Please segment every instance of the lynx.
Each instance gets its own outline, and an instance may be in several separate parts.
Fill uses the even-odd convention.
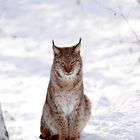
[[[80,53],[81,39],[80,39],[78,44],[75,45],[71,47],[65,47],[61,48],[56,46],[53,40],[53,46],[54,58],[51,70],[50,82],[49,83],[46,99],[44,104],[43,109],[41,120],[41,124],[40,129],[41,133],[40,137],[41,139],[50,140],[80,140],[80,132],[83,130],[87,123],[90,117],[91,111],[91,105],[90,101],[86,95],[84,95],[83,79],[82,66],[82,59],[80,55]]]

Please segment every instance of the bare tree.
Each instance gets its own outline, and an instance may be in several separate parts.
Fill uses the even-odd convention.
[[[4,120],[2,113],[1,104],[0,105],[0,140],[9,140],[9,136],[7,131],[6,128]]]
[[[101,7],[111,12],[113,12],[114,15],[117,15],[121,17],[127,25],[129,27],[130,31],[135,38],[137,43],[140,44],[140,39],[137,33],[134,29],[130,23],[128,19],[124,14],[121,8],[119,6],[119,11],[117,11],[111,8],[106,6],[103,4],[98,2],[98,0],[94,0],[94,2],[95,2]],[[136,0],[139,2],[140,4],[140,0]]]
[[[138,1],[139,4],[140,2],[140,0],[136,0]]]

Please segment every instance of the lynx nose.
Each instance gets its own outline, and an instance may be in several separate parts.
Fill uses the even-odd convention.
[[[70,73],[72,71],[72,67],[71,66],[67,66],[63,69],[65,69],[65,72]]]

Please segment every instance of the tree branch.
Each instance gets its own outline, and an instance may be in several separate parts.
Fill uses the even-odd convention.
[[[130,23],[126,17],[123,13],[121,9],[122,8],[119,8],[121,12],[119,13],[118,11],[114,10],[109,7],[107,7],[100,3],[96,0],[94,0],[101,8],[102,6],[102,8],[114,13],[114,15],[119,15],[121,18],[122,16],[122,18],[128,26],[131,32],[135,38],[138,43],[140,44],[140,40],[138,35],[137,34],[134,30]],[[137,1],[140,2],[140,0]]]

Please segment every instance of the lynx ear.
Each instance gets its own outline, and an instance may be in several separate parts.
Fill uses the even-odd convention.
[[[53,47],[54,55],[56,55],[60,53],[60,49],[59,48],[55,46],[54,41],[53,39],[52,42],[53,46],[51,47]]]
[[[79,53],[80,53],[81,42],[81,38],[80,37],[78,44],[77,43],[74,47],[74,52]]]

